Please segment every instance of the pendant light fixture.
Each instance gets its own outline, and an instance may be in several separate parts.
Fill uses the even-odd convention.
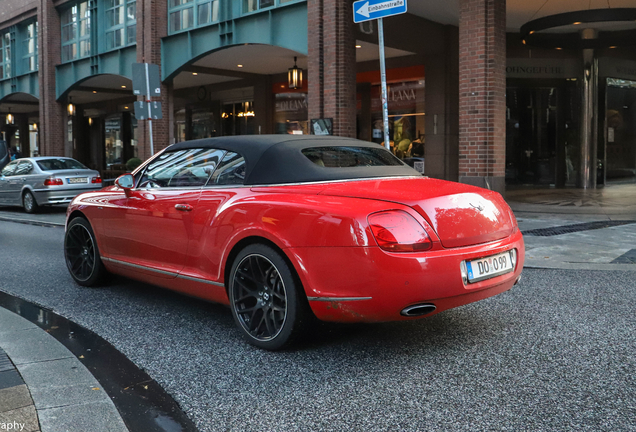
[[[298,89],[302,88],[303,73],[302,69],[297,67],[297,57],[294,57],[294,66],[288,69],[288,85],[289,89]]]

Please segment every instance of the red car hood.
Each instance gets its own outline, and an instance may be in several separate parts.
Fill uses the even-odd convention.
[[[335,184],[324,189],[320,195],[351,197],[386,201],[410,206],[423,216],[436,232],[445,248],[452,248],[480,244],[505,238],[514,232],[514,223],[510,216],[509,208],[499,193],[459,183],[427,178],[400,178],[341,183]]]

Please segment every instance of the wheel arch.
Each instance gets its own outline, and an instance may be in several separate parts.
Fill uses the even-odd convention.
[[[66,223],[66,227],[68,227],[68,226],[73,219],[80,217],[86,219],[88,222],[88,219],[84,213],[76,209],[77,210],[73,210],[67,217]]]
[[[225,290],[229,298],[229,285],[231,268],[236,258],[241,251],[248,246],[254,244],[262,244],[270,247],[281,255],[292,271],[297,283],[301,285],[306,298],[306,292],[302,283],[298,270],[290,258],[283,249],[279,247],[276,243],[262,236],[252,235],[239,240],[231,249],[226,258],[223,270]]]

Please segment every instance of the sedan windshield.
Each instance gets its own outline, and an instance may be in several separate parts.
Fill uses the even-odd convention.
[[[79,162],[73,159],[44,159],[42,160],[37,160],[37,163],[41,170],[46,171],[62,170],[73,169],[89,169]]]

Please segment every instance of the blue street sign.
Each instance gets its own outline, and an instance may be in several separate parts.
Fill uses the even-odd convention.
[[[360,0],[353,3],[354,19],[354,23],[358,23],[394,15],[405,13],[407,12],[407,0]]]

